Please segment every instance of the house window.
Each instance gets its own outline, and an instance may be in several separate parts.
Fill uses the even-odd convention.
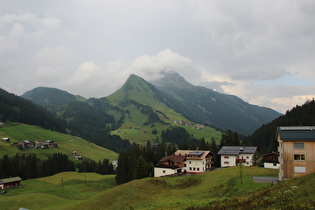
[[[294,168],[294,172],[297,173],[306,173],[306,170],[304,166],[295,166]]]
[[[229,159],[229,156],[224,156],[225,159]]]
[[[191,161],[189,161],[189,164],[191,164]]]
[[[191,171],[192,169],[190,166],[189,170]]]
[[[246,156],[246,159],[249,159],[249,156]]]
[[[197,169],[194,167],[193,170],[194,171]]]
[[[273,166],[277,166],[277,164],[275,163],[273,163]]]
[[[304,143],[294,143],[294,149],[304,149]]]
[[[229,164],[229,162],[227,161],[225,161],[224,164]]]
[[[186,164],[184,164],[184,167],[186,167]]]
[[[197,171],[199,171],[199,168],[197,168]]]
[[[165,170],[163,170],[163,173],[165,173]]]
[[[246,162],[247,165],[249,165],[249,162]]]
[[[305,160],[305,155],[303,154],[294,154],[294,160]]]

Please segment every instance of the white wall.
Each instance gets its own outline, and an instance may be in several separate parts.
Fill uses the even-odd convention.
[[[264,164],[264,168],[277,169],[281,168],[280,167],[280,163],[276,163],[276,166],[274,166],[274,163],[269,163],[265,162]]]
[[[154,177],[160,177],[170,175],[176,174],[177,173],[177,169],[173,170],[175,169],[166,168],[162,168],[156,167],[154,169]]]
[[[182,171],[186,170],[186,172],[191,173],[201,173],[206,171],[206,161],[205,159],[201,160],[189,160],[189,159],[185,161],[186,166]]]
[[[236,156],[226,155],[221,155],[221,167],[229,167],[236,166]],[[227,157],[229,158],[224,158]]]
[[[246,166],[252,166],[253,164],[252,159],[253,161],[253,155],[255,154],[241,154],[239,156],[241,159],[245,159],[246,160],[245,164],[242,165]]]

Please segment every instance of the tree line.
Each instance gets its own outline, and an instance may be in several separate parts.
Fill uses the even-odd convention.
[[[278,143],[276,139],[276,133],[277,127],[282,126],[315,126],[315,103],[314,99],[306,101],[303,105],[298,105],[287,111],[285,115],[280,116],[271,122],[263,125],[259,128],[251,135],[247,137],[247,141],[251,144],[259,147],[262,153],[267,153],[273,151],[277,151]]]
[[[22,155],[17,154],[12,157],[5,155],[0,159],[0,178],[5,178],[17,176],[21,177],[23,180],[49,176],[62,172],[69,171],[89,172],[93,172],[104,175],[105,174],[113,174],[114,170],[112,164],[106,159],[97,162],[93,160],[86,159],[76,165],[71,159],[70,161],[66,154],[60,153],[56,153],[49,155],[47,159],[43,160],[37,158],[36,154],[30,153],[26,155],[22,154]]]

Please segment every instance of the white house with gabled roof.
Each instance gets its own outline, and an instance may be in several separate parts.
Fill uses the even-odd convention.
[[[221,167],[229,167],[236,166],[240,163],[241,163],[245,166],[252,166],[253,164],[253,157],[256,151],[257,151],[257,147],[234,146],[233,146],[223,146],[219,152],[217,154],[221,156]]]
[[[177,174],[180,173],[202,173],[210,169],[211,167],[212,161],[212,157],[215,155],[210,151],[188,150],[178,150],[172,155],[168,155],[162,158],[159,165],[155,167],[154,172],[154,177],[158,177]]]

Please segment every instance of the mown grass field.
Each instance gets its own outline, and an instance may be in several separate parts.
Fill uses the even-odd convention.
[[[21,207],[32,209],[263,209],[283,209],[292,207],[297,208],[314,208],[315,202],[315,174],[311,174],[300,178],[296,178],[273,185],[268,183],[253,183],[252,176],[277,176],[278,170],[260,168],[256,167],[243,167],[243,184],[241,184],[239,167],[232,167],[201,174],[178,177],[148,178],[133,181],[116,187],[114,175],[104,176],[92,173],[86,173],[86,179],[84,173],[67,172],[44,178],[22,181],[24,188],[14,189],[9,189],[7,195],[0,195],[0,200],[1,206],[6,206],[6,209],[17,209]]]
[[[64,172],[52,176],[22,181],[23,188],[7,189],[7,193],[4,195],[0,195],[0,199],[1,209],[18,209],[22,207],[29,209],[65,209],[83,201],[99,193],[112,188],[116,185],[114,175],[101,175],[93,173]]]
[[[0,138],[10,137],[11,142],[6,142],[0,141],[0,157],[6,154],[13,156],[17,153],[34,153],[40,158],[45,158],[49,155],[58,152],[60,152],[68,155],[70,159],[73,159],[72,154],[72,150],[76,149],[80,155],[96,161],[105,159],[109,159],[110,161],[119,159],[117,153],[89,142],[81,138],[52,131],[43,129],[38,127],[24,124],[16,123],[11,123],[0,127]],[[16,146],[12,146],[12,143],[20,141],[21,140],[53,140],[58,146],[57,148],[41,149],[36,149],[32,148],[23,150],[19,150]]]

